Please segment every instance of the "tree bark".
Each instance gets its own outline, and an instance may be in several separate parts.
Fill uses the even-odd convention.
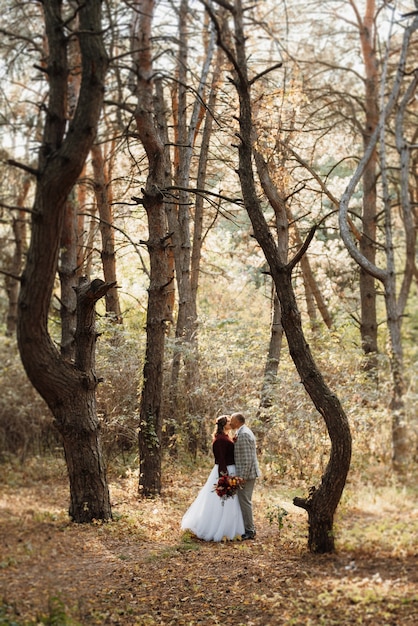
[[[73,410],[68,405],[59,423],[64,445],[71,488],[71,503],[69,512],[71,517],[78,522],[89,522],[93,519],[102,519],[102,511],[107,511],[106,519],[111,518],[111,512],[98,423],[96,407],[96,389],[98,381],[95,372],[95,347],[97,336],[95,325],[95,303],[114,287],[115,283],[104,283],[100,278],[88,283],[86,279],[81,279],[76,289],[77,309],[77,324],[75,334],[75,366],[78,371],[84,373],[82,380],[84,391],[79,400],[73,403]]]
[[[190,391],[189,407],[188,412],[195,420],[194,430],[196,434],[189,443],[189,449],[194,456],[200,448],[204,453],[208,452],[209,433],[207,431],[207,421],[203,418],[204,412],[201,402],[200,394],[194,391],[200,387],[200,373],[199,366],[194,368],[193,363],[198,364],[198,318],[197,301],[201,264],[201,253],[205,235],[204,226],[205,200],[202,194],[197,194],[195,199],[194,222],[191,261],[191,304],[190,308],[191,340],[191,347],[193,351],[193,357],[190,361],[186,374],[186,389]],[[208,163],[210,151],[210,144],[212,133],[218,93],[224,57],[222,51],[218,48],[212,76],[211,86],[205,109],[205,114],[200,149],[196,185],[197,189],[204,189],[206,185]],[[212,26],[208,33],[208,44],[210,52],[207,56],[207,63],[211,58],[214,45],[214,30]],[[201,82],[204,83],[205,73]]]
[[[192,151],[187,125],[187,112],[188,108],[187,95],[187,75],[188,33],[187,22],[188,0],[181,0],[179,4],[179,46],[176,73],[177,79],[174,96],[177,110],[175,127],[174,182],[179,189],[176,211],[171,213],[170,227],[173,234],[174,254],[178,300],[178,307],[175,331],[175,339],[171,371],[170,394],[170,410],[177,423],[180,413],[179,400],[182,396],[179,392],[181,362],[187,367],[188,358],[194,353],[191,343],[192,332],[191,325],[191,289],[190,262],[191,258],[190,195],[187,189],[190,177],[190,163]],[[190,424],[184,427],[191,438],[196,439]],[[182,407],[182,422],[185,418],[186,407]]]
[[[253,148],[254,154],[254,160],[261,186],[270,204],[274,211],[277,236],[277,249],[280,260],[284,265],[287,261],[289,242],[289,229],[286,208],[285,192],[283,186],[279,190],[273,182],[266,160],[258,149]],[[262,409],[270,407],[272,392],[276,380],[280,359],[283,335],[283,327],[281,319],[281,305],[273,284],[273,309],[268,352],[265,367],[260,399],[260,407],[258,413],[259,419],[264,422]],[[264,435],[264,429],[258,434],[257,439],[261,446]]]
[[[68,39],[60,0],[45,0],[42,4],[44,13],[49,56],[46,71],[49,83],[49,96],[45,112],[44,132],[39,155],[36,189],[32,214],[31,239],[19,294],[18,343],[23,364],[30,380],[51,409],[57,426],[62,434],[70,480],[71,500],[70,512],[75,522],[87,522],[96,519],[106,520],[112,517],[105,470],[102,458],[94,396],[97,380],[92,366],[94,362],[92,356],[73,364],[62,358],[48,332],[48,313],[58,265],[59,251],[67,198],[81,172],[95,136],[102,105],[107,59],[102,40],[101,11],[101,0],[91,0],[79,7],[79,29],[73,33],[79,40],[82,68],[82,82],[73,118],[67,126]]]

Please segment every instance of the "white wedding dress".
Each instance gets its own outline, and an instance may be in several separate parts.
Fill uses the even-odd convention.
[[[218,480],[218,465],[215,465],[210,474],[206,482],[191,505],[182,518],[181,527],[184,530],[189,530],[199,538],[208,541],[212,541],[219,542],[225,539],[231,540],[241,535],[245,532],[242,514],[237,495],[223,501],[213,490]],[[228,472],[231,476],[235,474],[235,465],[228,465]]]

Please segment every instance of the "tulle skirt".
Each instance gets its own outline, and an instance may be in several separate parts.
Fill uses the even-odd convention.
[[[219,542],[226,538],[231,540],[238,536],[241,536],[245,532],[243,519],[237,495],[223,501],[213,490],[218,478],[218,465],[215,465],[210,474],[206,482],[191,505],[182,518],[181,527],[184,530],[189,530],[201,540]],[[235,475],[235,464],[228,466],[228,474]]]

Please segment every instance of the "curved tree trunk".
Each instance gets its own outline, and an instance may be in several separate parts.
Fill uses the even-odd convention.
[[[67,128],[68,38],[60,0],[45,0],[42,4],[48,41],[48,60],[49,100],[45,110],[44,132],[39,158],[35,196],[32,213],[31,238],[26,264],[22,277],[19,301],[17,337],[22,361],[29,378],[50,407],[63,438],[70,480],[71,500],[70,512],[76,523],[111,518],[109,495],[99,439],[99,426],[95,408],[94,396],[97,380],[94,371],[94,347],[95,335],[91,315],[88,327],[80,326],[78,354],[82,353],[80,340],[90,333],[88,349],[92,352],[85,354],[74,363],[69,363],[59,354],[48,332],[48,313],[56,274],[67,199],[81,171],[94,139],[102,106],[107,60],[101,36],[101,0],[91,0],[79,7],[79,30],[74,31],[74,36],[78,36],[82,63],[82,82],[74,115]],[[100,297],[96,290],[93,301]]]
[[[254,234],[266,257],[276,288],[282,311],[282,322],[292,358],[305,388],[317,409],[324,419],[331,442],[330,457],[319,488],[312,489],[309,498],[295,498],[294,503],[308,510],[309,526],[309,548],[315,552],[330,552],[334,550],[333,519],[344,488],[351,461],[351,434],[347,418],[337,397],[331,392],[323,378],[314,360],[304,335],[292,283],[292,270],[306,249],[310,239],[292,262],[284,264],[280,256],[279,251],[264,216],[255,183],[253,170],[252,123],[252,106],[250,92],[251,84],[248,78],[242,1],[235,0],[233,14],[235,29],[234,33],[235,51],[230,50],[220,38],[220,42],[234,67],[235,83],[239,98],[239,165],[238,170],[245,207],[252,223]]]
[[[282,321],[288,342],[290,353],[305,388],[318,411],[324,419],[331,442],[330,457],[319,488],[312,487],[308,499],[294,498],[294,505],[304,507],[308,511],[309,534],[308,544],[311,551],[323,553],[333,551],[335,546],[333,532],[333,518],[344,488],[351,461],[351,434],[347,418],[338,399],[327,385],[314,360],[303,333],[300,316],[292,286],[291,267],[281,267],[273,264],[272,271],[282,308]]]

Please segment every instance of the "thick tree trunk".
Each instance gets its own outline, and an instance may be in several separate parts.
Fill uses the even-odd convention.
[[[110,520],[112,516],[109,494],[99,432],[96,421],[92,421],[92,429],[87,431],[82,424],[80,429],[73,430],[67,427],[59,429],[62,436],[66,462],[69,476],[71,497],[69,511],[70,518],[78,523],[88,523],[94,520]],[[66,407],[66,418],[77,425],[80,407],[84,414],[91,408],[92,417],[96,411],[95,402],[90,405],[87,401],[82,408],[79,401],[76,406],[73,404]],[[94,389],[91,394],[91,400],[95,396]]]
[[[17,336],[21,358],[29,379],[48,404],[55,418],[58,428],[63,434],[70,478],[71,498],[71,514],[76,522],[85,522],[94,519],[109,519],[111,512],[98,435],[99,431],[95,410],[94,393],[97,383],[94,371],[94,340],[86,334],[91,331],[91,322],[87,329],[80,319],[76,364],[69,363],[59,354],[48,332],[48,315],[58,264],[59,251],[67,198],[81,171],[94,139],[102,105],[107,60],[101,37],[101,0],[91,0],[79,7],[80,28],[73,33],[78,36],[82,63],[82,83],[74,115],[67,128],[67,96],[68,65],[67,51],[68,38],[60,0],[45,0],[42,4],[44,12],[49,55],[48,60],[49,100],[45,108],[45,120],[43,140],[40,151],[36,189],[32,215],[32,230],[26,265],[21,280]],[[80,463],[79,447],[87,454],[85,461]],[[82,352],[82,345],[87,341],[90,354]],[[98,485],[102,486],[97,495],[92,492]],[[94,303],[89,314],[94,315]],[[93,300],[100,296],[96,291]]]
[[[58,415],[56,410],[57,426],[62,435],[71,489],[70,515],[76,522],[89,522],[93,519],[111,519],[111,510],[100,438],[100,429],[96,408],[96,395],[97,379],[95,373],[95,347],[97,336],[95,328],[95,303],[116,285],[112,283],[105,283],[98,278],[91,283],[81,280],[76,290],[77,296],[77,325],[75,335],[75,364],[76,370],[83,373],[83,390],[78,392],[76,397],[66,394],[65,410]]]

